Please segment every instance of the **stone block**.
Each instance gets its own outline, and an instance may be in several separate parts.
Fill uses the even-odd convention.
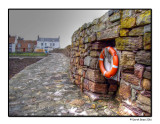
[[[138,26],[147,24],[151,23],[151,10],[148,10],[146,11],[138,16],[137,15],[136,25]]]
[[[91,45],[91,43],[87,43],[86,45],[85,43],[85,48],[86,50],[90,49]]]
[[[96,33],[94,33],[90,35],[88,39],[88,42],[91,42],[96,41],[97,37],[96,39]]]
[[[144,36],[144,40],[143,45],[145,50],[150,50],[151,48],[151,33],[145,33]]]
[[[98,24],[99,20],[99,18],[97,18],[93,20],[92,25],[94,25]]]
[[[116,49],[121,50],[135,50],[142,49],[143,48],[142,37],[141,36],[139,37],[120,37],[115,39],[116,43]]]
[[[89,66],[91,59],[91,58],[92,57],[88,56],[84,58],[84,65]]]
[[[106,43],[104,42],[95,42],[94,44],[93,42],[91,49],[94,50],[102,50],[105,46],[106,48]]]
[[[151,65],[151,52],[142,50],[140,52],[139,50],[136,54],[135,58],[136,62],[142,64],[147,65]]]
[[[118,26],[108,29],[105,30],[100,32],[97,32],[97,40],[106,40],[115,38],[119,37],[119,34],[120,26]]]
[[[112,28],[116,26],[120,25],[120,21],[117,21],[112,23],[108,20],[107,19],[106,24],[107,29]]]
[[[136,26],[136,18],[134,17],[129,17],[121,19],[121,28],[131,28]]]
[[[90,50],[88,50],[82,55],[85,57],[90,55]]]
[[[140,93],[141,95],[146,97],[151,98],[151,91],[141,91]]]
[[[113,22],[120,20],[121,16],[120,18],[120,13],[114,13],[113,15],[109,17],[109,19],[112,23]]]
[[[105,23],[99,23],[101,24],[96,24],[94,27],[93,32],[96,32],[104,30],[106,27]]]
[[[80,85],[82,83],[76,79],[75,82],[75,84]]]
[[[84,80],[83,87],[87,90],[89,90],[89,80],[85,79]]]
[[[147,79],[143,79],[142,84],[143,89],[147,90],[151,90],[151,81]]]
[[[113,92],[117,91],[118,85],[114,83],[112,84],[110,84],[108,90],[109,92]]]
[[[103,16],[100,17],[99,21],[104,23],[105,21],[106,23],[106,19],[107,21],[109,16],[107,11]]]
[[[120,66],[121,73],[122,72],[126,73],[130,73],[134,74],[134,66],[122,65],[124,66]]]
[[[151,72],[145,70],[143,74],[143,77],[149,79],[151,79]]]
[[[130,17],[134,15],[133,14],[136,12],[133,10],[123,10],[122,13],[122,18]]]
[[[136,93],[137,93],[135,89],[132,89],[131,92],[131,99],[132,101],[136,100]]]
[[[101,84],[90,81],[89,82],[89,90],[96,93],[103,93],[103,94],[107,93],[107,84]]]
[[[145,25],[144,28],[144,33],[152,32],[151,31],[151,24],[147,24],[149,25]]]
[[[119,94],[123,99],[127,99],[131,97],[131,89],[130,85],[123,83],[123,79],[121,79],[119,91]]]
[[[90,62],[89,67],[92,69],[99,69],[99,65],[98,58],[92,58]]]
[[[144,35],[144,27],[136,27],[138,28],[134,28],[129,32],[129,36],[137,36]]]
[[[135,64],[135,54],[132,52],[126,51],[122,51],[121,57],[120,60],[120,66],[134,66]]]
[[[83,69],[81,68],[80,67],[77,71],[78,75],[84,76],[83,75]]]
[[[90,54],[91,57],[99,57],[100,53],[100,51],[91,51]]]
[[[146,105],[142,104],[138,104],[138,100],[137,102],[137,107],[143,110],[144,111],[149,112],[147,113],[151,113],[151,106]]]
[[[75,64],[79,63],[79,57],[76,57],[75,63],[77,63]]]
[[[141,79],[137,78],[134,74],[124,73],[122,73],[122,79],[137,86],[141,85],[140,84]]]
[[[129,30],[130,29],[120,29],[120,36],[128,36]]]
[[[140,94],[138,94],[137,100],[142,103],[146,105],[151,105],[151,99],[147,97],[143,96]]]
[[[142,79],[144,70],[144,66],[140,64],[135,64],[134,67],[134,75],[141,79]]]
[[[99,83],[105,83],[106,79],[105,78],[101,73],[99,70],[97,70],[87,69],[85,76],[86,78],[94,82]]]
[[[114,13],[114,10],[109,10],[108,13],[109,17],[110,16]]]
[[[80,65],[82,65],[83,67],[84,63],[84,59],[82,58],[80,58]]]

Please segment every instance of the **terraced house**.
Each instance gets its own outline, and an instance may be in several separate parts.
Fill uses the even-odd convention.
[[[27,40],[18,40],[16,47],[16,52],[33,52],[37,44],[37,41]]]
[[[38,51],[39,50],[43,50],[50,51],[56,48],[60,48],[60,37],[56,38],[40,38],[38,35],[36,50]]]
[[[16,51],[17,37],[18,36],[10,36],[9,39],[9,52],[15,52]]]

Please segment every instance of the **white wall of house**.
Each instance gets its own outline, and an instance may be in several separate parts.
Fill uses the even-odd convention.
[[[60,47],[60,43],[58,42],[56,42],[52,41],[54,42],[47,41],[43,42],[45,41],[37,41],[37,47],[35,48],[40,49],[45,49],[49,51],[54,49],[55,48],[59,48]]]

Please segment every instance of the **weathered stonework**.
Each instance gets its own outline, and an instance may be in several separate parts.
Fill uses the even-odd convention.
[[[109,98],[115,95],[117,100],[121,102],[123,105],[120,113],[123,113],[122,116],[126,115],[129,116],[131,115],[136,116],[150,116],[151,110],[151,104],[147,104],[151,99],[151,72],[152,68],[151,63],[151,34],[151,10],[110,10],[100,17],[92,21],[93,22],[86,23],[77,30],[74,33],[72,37],[71,54],[71,62],[70,60],[71,68],[71,80],[79,86],[82,89],[80,90],[88,93],[90,98],[95,100],[103,98]],[[114,78],[110,79],[106,79],[101,72],[99,66],[99,56],[102,50],[102,49],[107,46],[113,47],[117,52],[119,56],[119,62],[118,73]],[[105,68],[108,67],[105,60]],[[129,110],[126,113],[125,110]],[[120,106],[121,109],[121,103]]]
[[[105,79],[106,80],[99,70],[96,70],[88,69],[86,73],[86,76],[85,77],[90,80],[94,82],[101,83],[105,83]]]
[[[134,28],[129,32],[129,36],[139,36],[144,35],[144,27],[136,27],[138,28]]]
[[[99,57],[100,53],[100,51],[91,51],[90,54],[91,57]]]
[[[151,10],[147,10],[146,12],[138,16],[136,21],[136,25],[139,25],[137,26],[142,25],[143,25],[151,23]]]
[[[134,17],[127,17],[123,19],[121,19],[121,28],[130,28],[135,27],[136,23],[136,18]]]
[[[126,81],[127,82],[131,83],[137,86],[140,85],[140,81],[142,81],[134,75],[132,74],[126,73],[122,73],[122,79]]]
[[[119,37],[119,32],[120,28],[121,27],[117,26],[111,29],[107,29],[101,32],[97,32],[97,40],[105,40],[112,39],[118,37]]]
[[[141,79],[143,77],[144,67],[144,66],[139,64],[135,64],[134,67],[134,75],[135,75],[139,78]]]
[[[120,36],[128,36],[129,32],[129,29],[120,29]]]
[[[145,50],[150,50],[151,48],[151,33],[145,33],[144,36],[144,40],[143,45]]]
[[[127,99],[131,97],[131,89],[130,85],[129,85],[123,82],[125,81],[121,80],[120,85],[121,83],[119,90],[119,94],[123,99]]]
[[[148,51],[140,50],[142,51],[137,52],[135,58],[136,62],[142,64],[147,65],[151,65],[151,53]]]
[[[117,13],[113,14],[112,17],[111,15],[109,19],[112,23],[113,22],[120,20],[120,13]]]
[[[135,54],[132,52],[127,51],[123,51],[121,55],[120,64],[120,66],[131,66],[135,65]]]
[[[115,39],[116,43],[116,48],[119,50],[135,50],[142,49],[143,45],[142,41],[142,37],[120,37]]]
[[[142,84],[143,89],[147,90],[151,90],[151,81],[147,79],[143,79]]]

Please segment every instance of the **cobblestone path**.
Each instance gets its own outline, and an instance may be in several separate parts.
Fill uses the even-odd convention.
[[[116,103],[113,101],[107,101],[101,100],[94,102],[91,101],[88,96],[82,94],[80,90],[76,85],[71,83],[69,77],[69,58],[62,54],[58,53],[54,53],[52,54],[29,66],[28,66],[9,80],[9,116],[116,116]]]

